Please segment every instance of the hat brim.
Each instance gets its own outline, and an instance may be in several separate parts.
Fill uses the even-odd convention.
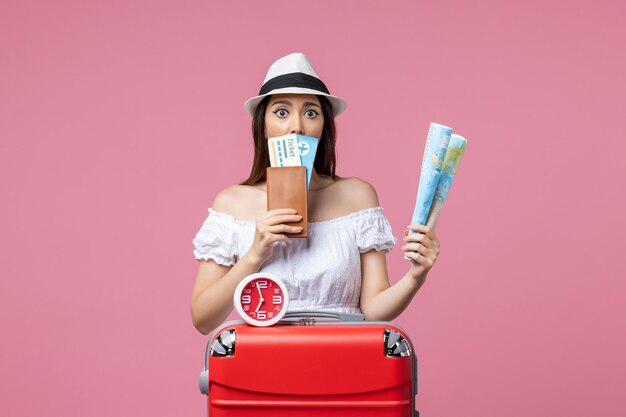
[[[311,94],[321,96],[325,96],[331,104],[333,111],[333,115],[336,117],[345,110],[347,103],[342,99],[336,96],[326,94],[317,90],[295,87],[289,87],[270,91],[269,93],[251,98],[244,103],[244,107],[252,117],[253,116],[259,103],[267,96],[281,94]]]

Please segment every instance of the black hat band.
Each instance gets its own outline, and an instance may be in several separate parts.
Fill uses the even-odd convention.
[[[297,87],[315,90],[326,94],[330,94],[324,83],[319,78],[303,73],[297,72],[281,75],[273,78],[267,81],[260,89],[259,95],[264,95],[274,90],[290,87]]]

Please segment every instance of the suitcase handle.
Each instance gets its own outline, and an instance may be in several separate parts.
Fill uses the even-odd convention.
[[[338,321],[343,322],[364,321],[364,315],[360,314],[354,314],[333,312],[313,311],[290,311],[292,312],[287,312],[280,322],[283,323],[297,323],[307,325],[313,324],[317,322],[329,322]]]
[[[318,322],[352,322],[364,320],[364,315],[360,314],[354,314],[333,312],[313,311],[292,311],[287,313],[278,323],[288,323],[304,325],[313,325]],[[216,333],[217,329],[209,334],[209,341],[206,346],[205,353],[204,367],[199,377],[199,387],[202,394],[208,395],[208,360],[211,341]]]

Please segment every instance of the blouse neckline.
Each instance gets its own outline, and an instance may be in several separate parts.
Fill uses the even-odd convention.
[[[313,222],[308,222],[308,225],[319,226],[325,225],[345,222],[357,217],[364,216],[364,215],[382,213],[384,209],[380,206],[375,207],[363,209],[341,216],[331,219]],[[227,213],[214,210],[212,207],[208,209],[210,215],[216,215],[230,220],[236,223],[246,226],[255,226],[255,223],[238,219],[231,215]]]

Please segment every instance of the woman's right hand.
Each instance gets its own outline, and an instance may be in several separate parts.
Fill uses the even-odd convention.
[[[274,243],[281,241],[287,242],[288,238],[284,233],[299,233],[303,228],[299,226],[292,226],[284,223],[294,223],[302,220],[302,216],[298,215],[296,209],[275,209],[268,212],[257,220],[254,240],[252,245],[246,256],[250,257],[260,265],[268,259],[272,253]]]

